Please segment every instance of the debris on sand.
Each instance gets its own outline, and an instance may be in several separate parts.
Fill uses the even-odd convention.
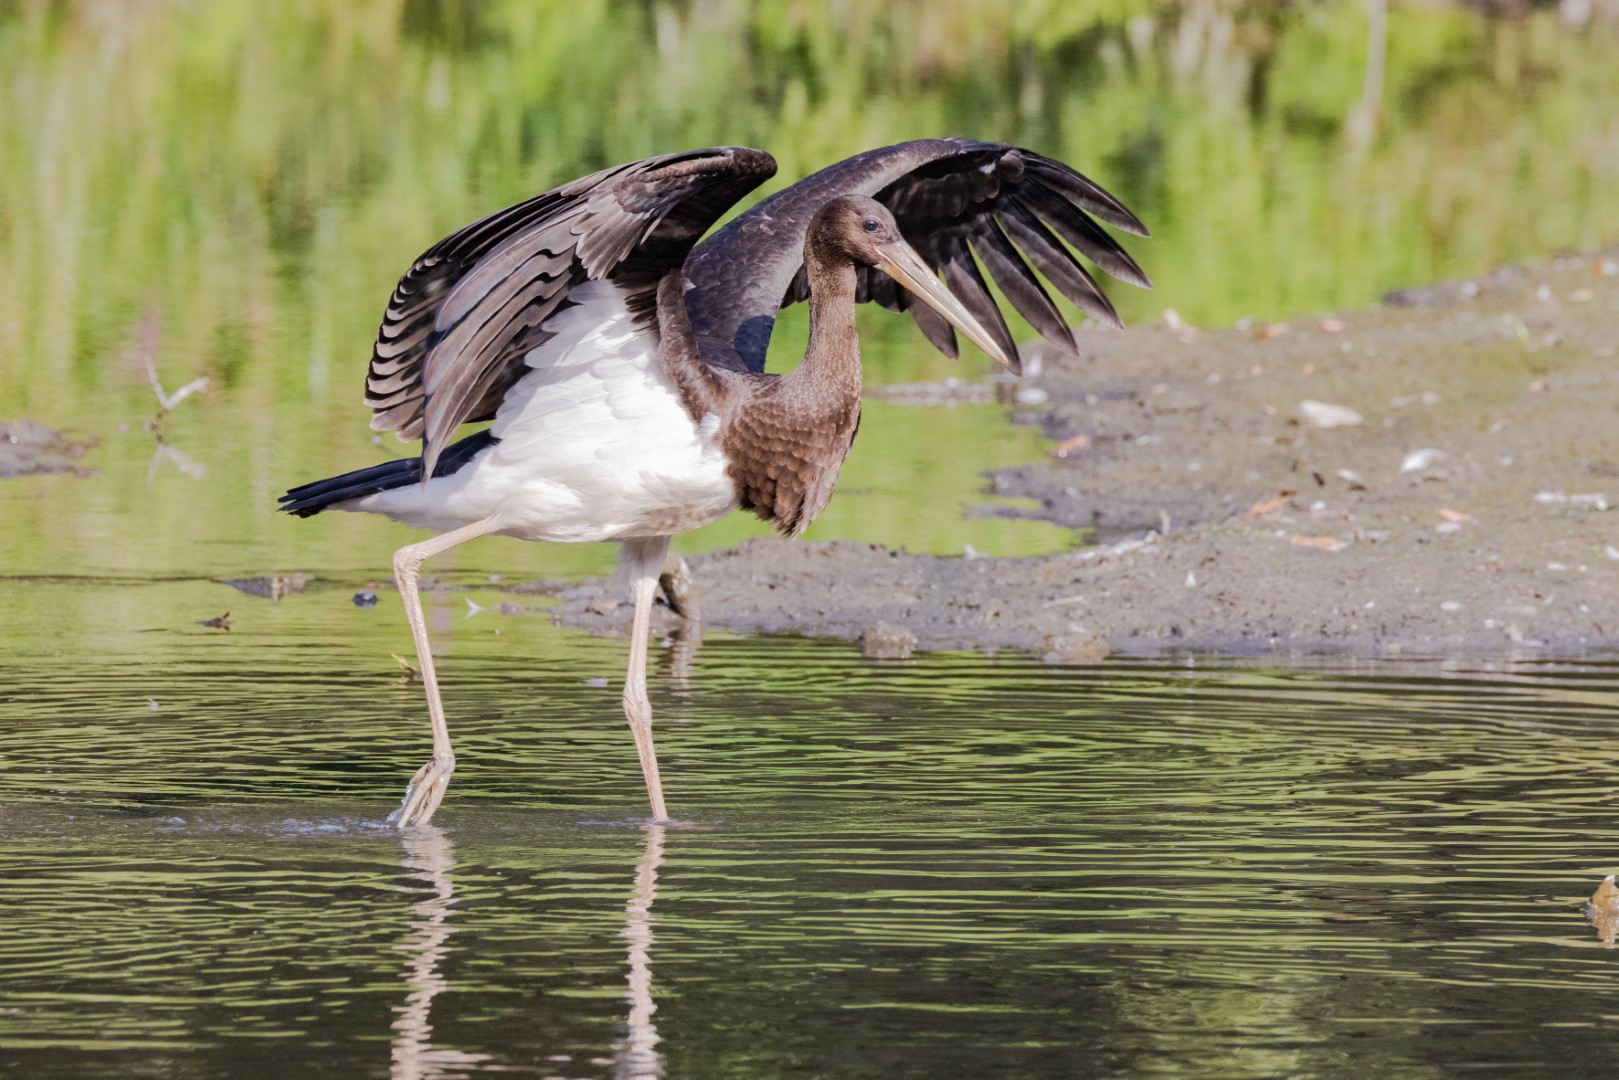
[[[1338,468],[1334,475],[1348,484],[1351,490],[1363,491],[1368,489],[1368,484],[1364,477],[1353,470],[1346,468]]]
[[[278,573],[239,579],[225,579],[221,582],[249,595],[277,601],[290,594],[303,592],[314,580],[314,574],[300,572],[282,574]]]
[[[1383,303],[1395,307],[1431,308],[1452,306],[1478,297],[1482,290],[1478,281],[1446,281],[1427,286],[1397,289],[1386,294]]]
[[[1364,417],[1355,409],[1345,406],[1307,399],[1300,403],[1298,409],[1303,418],[1317,428],[1326,429],[1348,426],[1356,426],[1364,423]]]
[[[1169,330],[1184,341],[1190,341],[1198,336],[1198,328],[1185,322],[1175,308],[1165,308],[1164,313],[1164,323]]]
[[[1246,513],[1247,518],[1258,518],[1269,514],[1287,505],[1292,497],[1297,494],[1296,490],[1284,489],[1275,496],[1260,501],[1251,506]]]
[[[1077,450],[1090,448],[1092,440],[1088,434],[1081,433],[1062,440],[1050,453],[1051,458],[1064,459]]]
[[[1599,511],[1606,511],[1610,505],[1606,497],[1599,493],[1568,494],[1558,491],[1540,491],[1534,495],[1534,501],[1540,504],[1566,506],[1572,508]]]
[[[10,478],[34,474],[70,473],[82,477],[97,475],[97,470],[75,464],[94,442],[74,442],[66,439],[58,432],[32,420],[20,419],[0,423],[0,478]]]
[[[1402,475],[1425,472],[1444,461],[1448,456],[1444,451],[1433,448],[1423,448],[1411,452],[1405,455],[1400,464],[1400,471]]]

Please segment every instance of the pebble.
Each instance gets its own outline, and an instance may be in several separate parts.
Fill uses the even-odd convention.
[[[1053,634],[1044,639],[1038,648],[1042,661],[1047,664],[1097,664],[1105,660],[1111,651],[1106,639],[1098,635],[1080,634]]]
[[[1298,410],[1305,419],[1318,428],[1327,429],[1339,427],[1361,425],[1364,421],[1363,415],[1351,407],[1306,399],[1300,403]]]
[[[904,660],[911,656],[916,643],[916,636],[908,628],[884,622],[878,622],[864,631],[857,640],[863,656],[872,659]]]
[[[363,608],[370,608],[375,606],[378,601],[377,595],[372,591],[368,589],[362,589],[354,594],[352,598],[352,602],[356,607]]]
[[[1367,484],[1364,478],[1358,473],[1353,470],[1345,468],[1340,468],[1335,471],[1335,475],[1349,484],[1352,490],[1367,490]]]

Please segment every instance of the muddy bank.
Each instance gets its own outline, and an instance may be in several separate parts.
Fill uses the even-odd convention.
[[[25,418],[0,423],[0,480],[41,473],[70,473],[80,476],[94,476],[98,471],[80,464],[85,452],[93,443],[69,440],[53,429]]]
[[[880,622],[924,648],[1016,649],[1060,660],[1181,648],[1264,655],[1342,652],[1364,655],[1577,652],[1619,643],[1619,253],[1500,270],[1479,280],[1403,291],[1375,310],[1216,330],[1173,324],[1081,333],[1082,359],[1043,354],[1025,384],[1044,393],[1044,403],[1015,413],[1016,422],[1042,425],[1063,455],[989,475],[990,490],[1025,502],[979,506],[976,513],[1031,515],[1087,531],[1096,545],[1072,554],[1030,559],[925,557],[863,544],[757,541],[690,560],[706,626],[857,638]],[[616,582],[596,581],[563,590],[555,616],[565,624],[610,632],[628,617]]]

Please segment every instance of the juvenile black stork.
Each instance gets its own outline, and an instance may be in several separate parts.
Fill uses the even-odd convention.
[[[433,757],[414,775],[394,819],[402,828],[430,820],[456,766],[416,583],[421,562],[476,537],[499,533],[530,541],[618,541],[635,603],[623,700],[656,820],[668,819],[654,750],[645,675],[650,608],[671,535],[706,524],[738,508],[752,511],[787,536],[799,535],[826,505],[858,427],[861,378],[854,305],[868,301],[911,314],[924,335],[947,356],[959,355],[953,327],[1014,373],[1021,370],[1011,333],[978,266],[980,261],[1013,307],[1048,341],[1073,352],[1072,333],[1034,270],[1090,317],[1119,326],[1114,308],[1072,251],[1123,281],[1150,288],[1144,273],[1095,219],[1145,237],[1147,231],[1129,210],[1101,187],[1059,162],[1007,144],[938,138],[871,150],[828,167],[754,206],[699,245],[697,241],[734,202],[774,174],[776,162],[762,151],[732,146],[654,157],[603,170],[488,216],[443,239],[417,259],[393,292],[376,340],[365,387],[374,429],[422,441],[422,453],[291,489],[280,508],[303,517],[328,508],[378,513],[439,534],[396,551],[393,566],[425,683],[433,737]],[[807,298],[811,325],[805,360],[786,375],[763,372],[776,311]],[[493,419],[493,426],[451,442],[461,424]]]

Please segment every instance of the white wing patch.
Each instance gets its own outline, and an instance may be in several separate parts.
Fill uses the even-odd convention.
[[[580,541],[617,540],[682,532],[721,517],[737,504],[723,455],[714,440],[720,419],[711,413],[695,426],[658,363],[653,330],[635,326],[618,290],[608,282],[587,282],[575,288],[568,298],[574,303],[544,324],[555,336],[526,357],[530,369],[507,394],[492,425],[498,442],[454,474],[432,480],[424,492],[418,485],[358,499],[353,508],[385,513],[410,524],[443,530],[493,516],[499,524],[498,532],[533,540]]]

